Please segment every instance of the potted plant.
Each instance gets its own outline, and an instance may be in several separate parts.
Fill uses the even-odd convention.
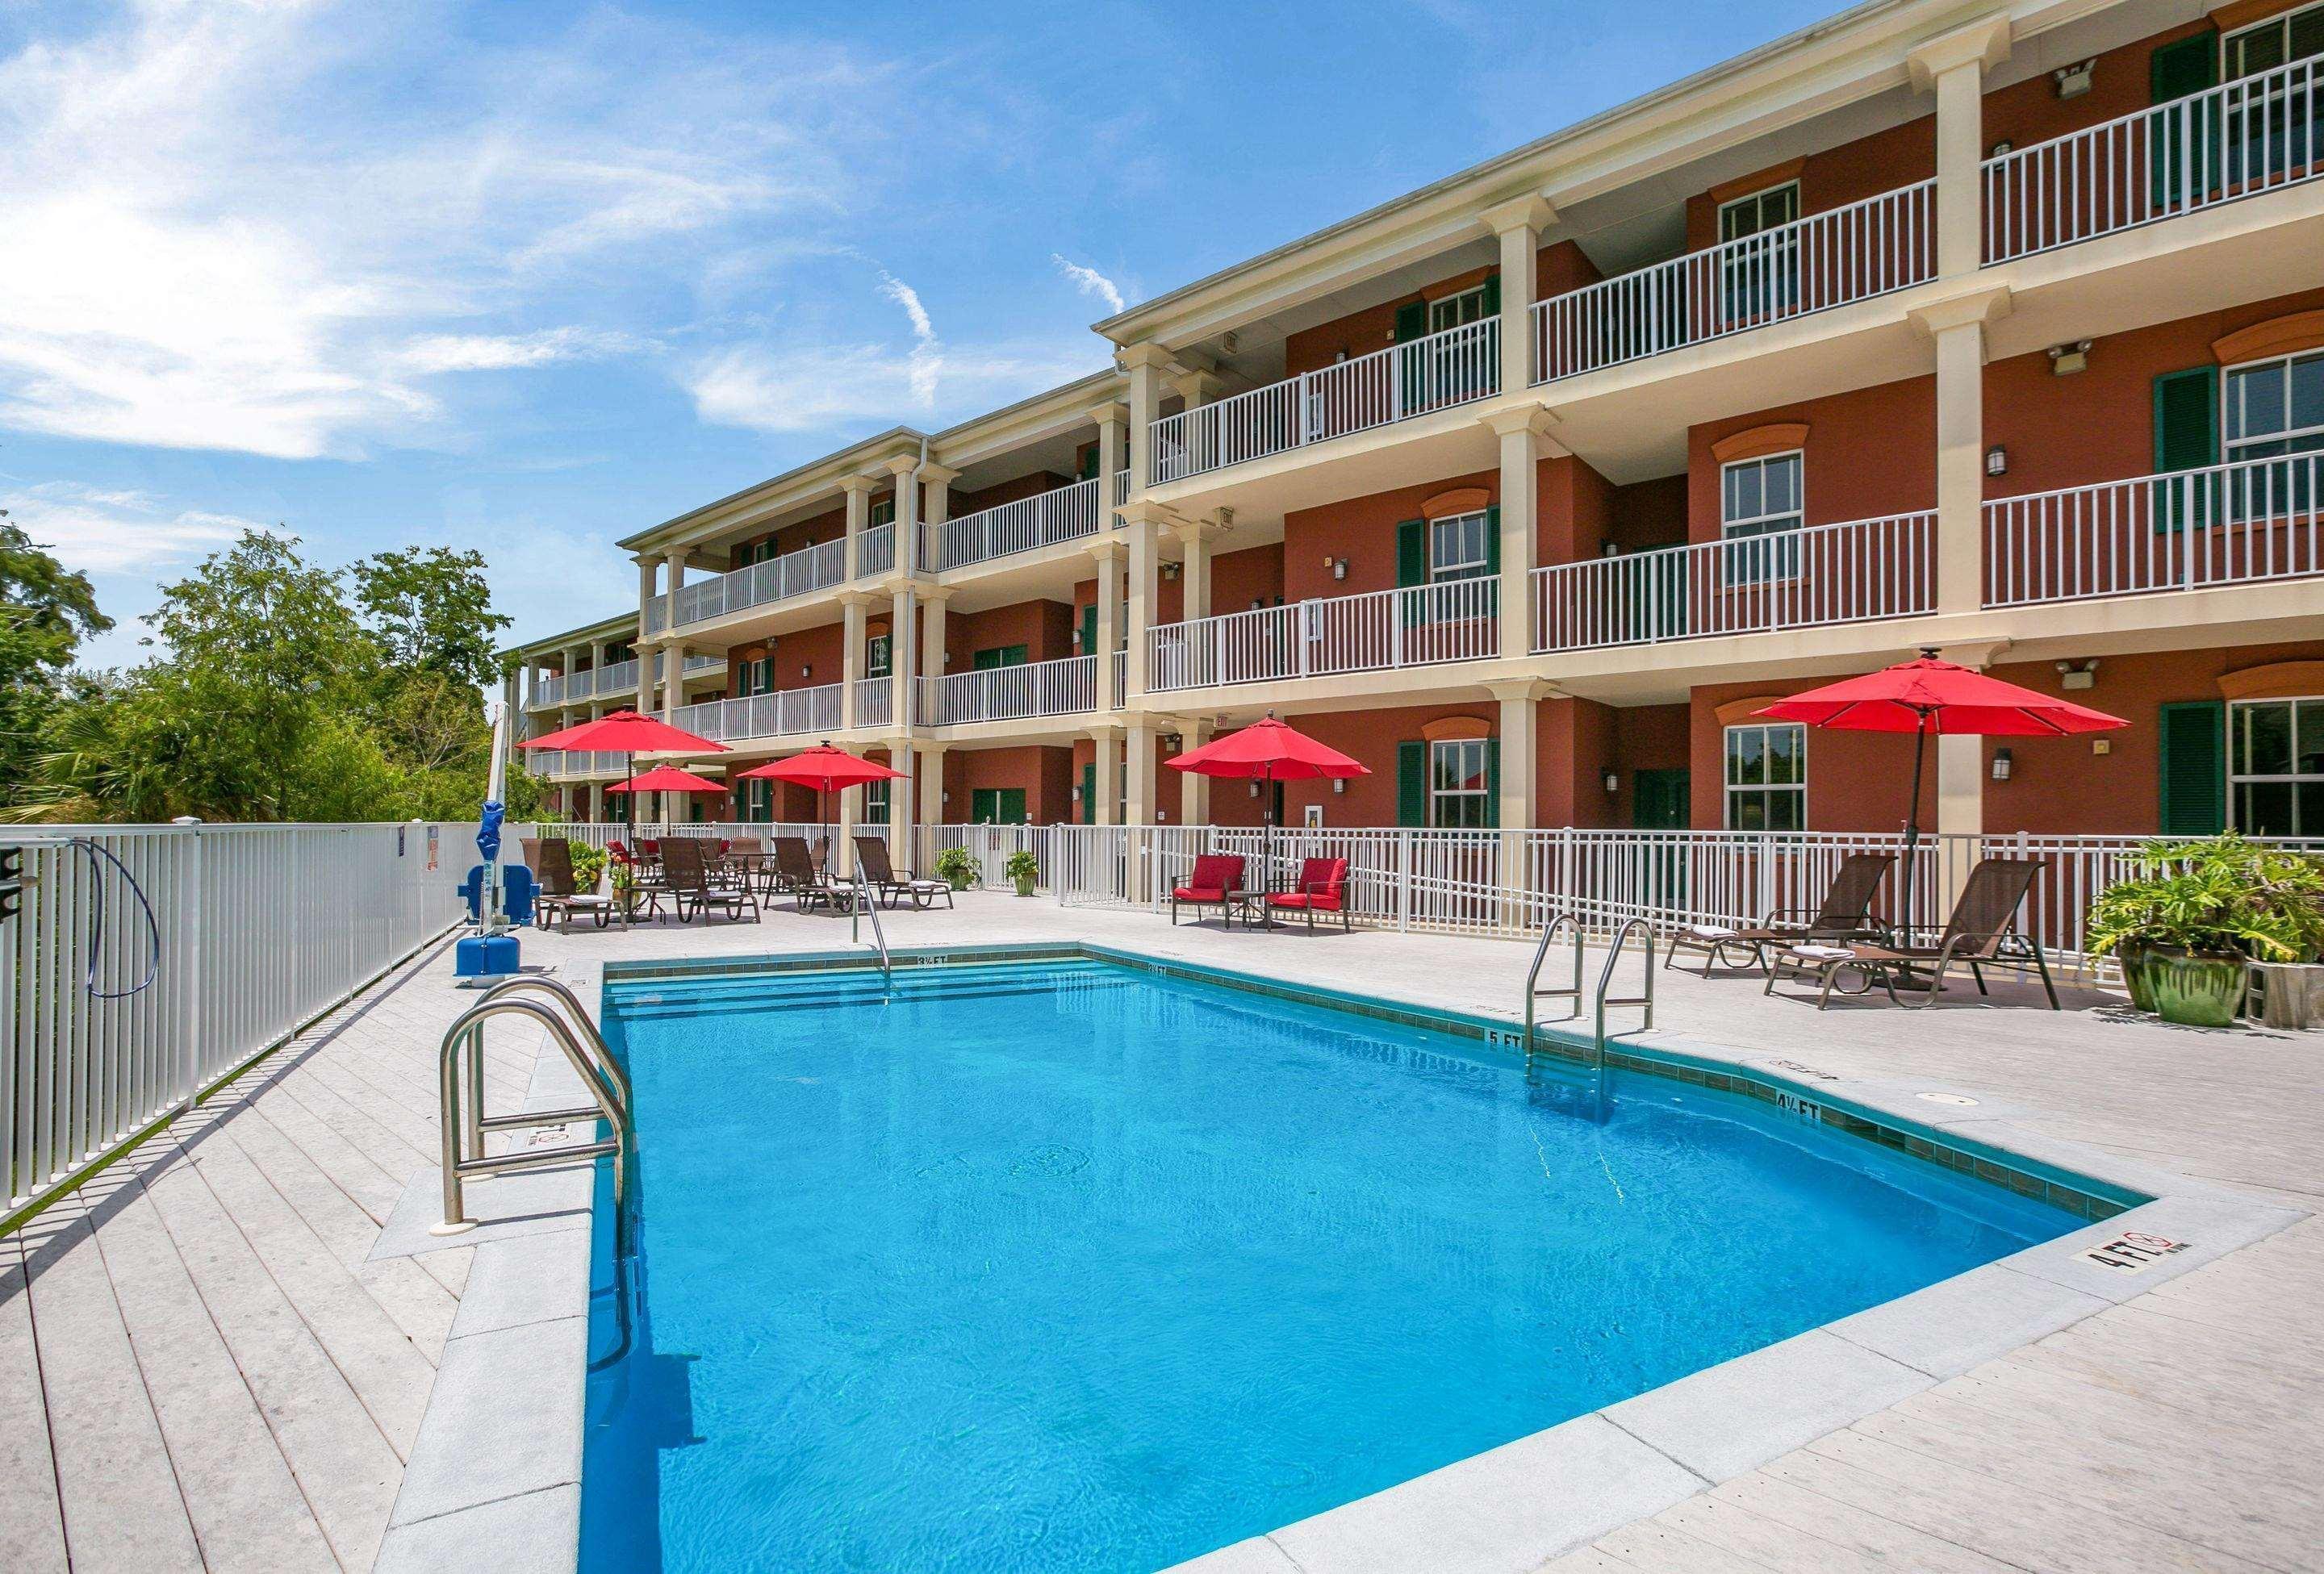
[[[2090,910],[2090,949],[2121,956],[2135,1006],[2186,1026],[2226,1026],[2243,1004],[2249,967],[2254,963],[2312,967],[2324,945],[2324,866],[2307,857],[2264,849],[2230,833],[2196,842],[2147,842],[2133,859],[2134,874],[2101,893]]]
[[[1034,886],[1038,874],[1038,865],[1035,855],[1029,851],[1020,850],[1010,856],[1004,866],[1004,872],[1014,883],[1017,896],[1028,898],[1034,895]]]
[[[978,865],[973,854],[965,847],[953,846],[939,851],[935,867],[937,877],[947,880],[955,891],[964,891],[976,884],[979,877]]]
[[[586,892],[597,890],[608,854],[606,851],[586,842],[573,841],[567,846],[576,889]]]

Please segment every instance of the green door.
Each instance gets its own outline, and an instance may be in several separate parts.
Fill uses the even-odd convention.
[[[1098,824],[1098,810],[1095,761],[1083,765],[1081,781],[1081,823],[1086,824]]]
[[[973,791],[972,796],[972,823],[982,824],[1023,824],[1026,816],[1027,796],[1024,788],[980,788]]]
[[[1643,830],[1683,830],[1688,828],[1691,814],[1689,770],[1683,769],[1643,769],[1634,772],[1633,828]]]
[[[1094,602],[1083,607],[1081,615],[1079,655],[1098,655],[1098,608]]]

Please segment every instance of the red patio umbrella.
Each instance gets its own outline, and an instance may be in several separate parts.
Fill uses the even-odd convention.
[[[727,746],[701,737],[627,708],[522,742],[521,748],[623,752],[627,774],[634,778],[634,753],[650,751],[724,752]],[[624,796],[624,826],[634,834],[633,797]]]
[[[673,766],[661,766],[604,789],[608,795],[650,792],[671,792],[701,795],[723,796],[728,789],[725,784],[706,778]]]
[[[1289,779],[1348,778],[1370,774],[1368,766],[1296,731],[1269,713],[1259,721],[1169,759],[1167,763],[1179,770],[1220,778],[1251,779],[1268,783]],[[1263,800],[1262,872],[1271,889],[1271,838],[1274,817],[1271,792]]]
[[[1932,735],[2058,736],[2117,729],[2128,725],[2126,720],[2008,683],[1938,658],[1934,650],[1924,649],[1918,658],[1796,695],[1758,711],[1759,716],[1837,729],[1914,733],[1915,743],[1905,842],[1902,919],[1911,923],[1919,799],[1926,739]]]
[[[886,766],[847,753],[825,741],[801,752],[736,773],[736,779],[760,778],[791,782],[810,787],[825,795],[849,787],[882,780],[900,778],[903,774]]]

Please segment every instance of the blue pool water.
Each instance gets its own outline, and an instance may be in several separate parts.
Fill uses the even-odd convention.
[[[883,1003],[876,976],[649,983],[609,990],[609,1035],[636,1081],[640,1307],[627,1356],[592,1376],[582,1566],[597,1570],[1149,1570],[1310,1514],[1993,1259],[2080,1224],[2067,1214],[1821,1131],[1747,1098],[1623,1075],[1601,1124],[1571,1085],[1528,1087],[1516,1063],[1470,1041],[1229,989],[1079,961],[906,971]]]

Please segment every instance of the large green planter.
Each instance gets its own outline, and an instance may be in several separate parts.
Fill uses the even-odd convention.
[[[2153,984],[2149,971],[2154,948],[2145,942],[2126,942],[2118,948],[2118,956],[2126,989],[2135,1010],[2152,1014],[2157,1010]]]
[[[2155,1008],[2163,1020],[2182,1025],[2214,1027],[2230,1026],[2244,1001],[2247,963],[2241,954],[2186,953],[2155,947],[2148,953],[2145,970]]]

